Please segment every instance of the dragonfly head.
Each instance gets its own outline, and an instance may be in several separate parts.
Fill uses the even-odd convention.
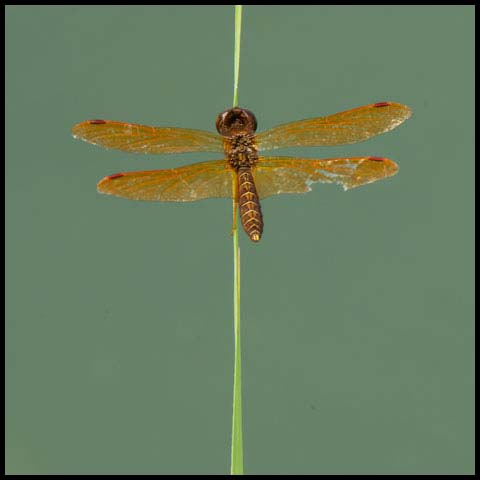
[[[246,109],[237,107],[229,109],[222,112],[217,116],[216,125],[217,130],[221,135],[230,137],[231,136],[245,134],[253,134],[257,128],[257,121],[255,115],[250,111]]]

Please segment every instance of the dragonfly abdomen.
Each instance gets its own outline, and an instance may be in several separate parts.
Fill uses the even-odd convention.
[[[263,230],[263,218],[259,199],[255,185],[251,167],[238,167],[238,183],[239,207],[242,226],[249,237],[252,241],[257,242],[260,240]]]

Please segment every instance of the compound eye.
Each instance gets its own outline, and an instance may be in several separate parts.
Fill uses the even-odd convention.
[[[216,127],[217,131],[221,134],[223,134],[227,132],[227,126],[226,121],[229,110],[222,112],[217,116],[216,123]]]
[[[229,109],[217,115],[216,126],[217,130],[221,135],[244,134],[253,133],[257,127],[256,119],[252,112],[245,109],[240,108],[235,108]]]
[[[246,110],[245,108],[244,113],[246,117],[246,124],[249,125],[253,132],[255,132],[257,129],[257,122],[256,118],[254,114],[248,110]]]

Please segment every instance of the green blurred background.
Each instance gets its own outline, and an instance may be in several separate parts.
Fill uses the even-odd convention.
[[[474,7],[249,6],[244,9],[239,102],[256,113],[260,130],[288,121],[329,114],[377,101],[391,100],[410,105],[415,115],[395,131],[354,146],[279,150],[279,154],[318,157],[358,155],[388,156],[400,164],[398,176],[345,193],[339,186],[317,184],[308,195],[281,196],[264,200],[265,234],[256,246],[241,231],[245,473],[267,474],[473,474],[474,185]],[[118,171],[165,168],[219,157],[213,153],[147,156],[104,150],[73,139],[69,130],[75,123],[93,118],[213,130],[216,113],[232,105],[234,12],[232,6],[69,6],[62,7],[10,6],[6,7],[6,467],[8,474],[223,474],[229,471],[233,361],[231,202],[217,199],[187,204],[140,203],[96,194],[96,181]]]

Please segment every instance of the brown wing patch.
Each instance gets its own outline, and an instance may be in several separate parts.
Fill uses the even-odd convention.
[[[135,172],[129,172],[114,174],[106,177],[98,183],[97,188],[99,192],[129,199],[152,201],[179,202],[188,202],[210,198],[233,198],[232,180],[235,173],[223,160],[198,163],[173,169],[154,170]]]
[[[407,106],[392,102],[382,102],[360,107],[328,116],[298,121],[281,125],[260,133],[255,137],[259,151],[296,146],[328,146],[360,142],[376,135],[390,131],[402,123],[411,116],[411,110]]]
[[[71,129],[74,137],[95,145],[130,152],[150,154],[190,152],[198,151],[223,152],[223,138],[216,134],[205,131],[170,127],[155,127],[105,120],[90,120],[77,124]]]
[[[362,157],[319,159],[304,159],[284,157],[259,157],[258,163],[254,169],[255,182],[260,199],[274,195],[289,193],[304,193],[311,190],[311,184],[316,182],[340,184],[346,190],[377,181],[394,175],[398,170],[397,164],[390,159],[378,157]]]

